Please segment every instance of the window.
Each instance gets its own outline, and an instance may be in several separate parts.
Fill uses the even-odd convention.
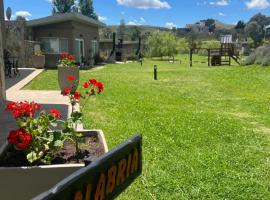
[[[91,44],[92,48],[92,51],[94,56],[98,54],[99,50],[99,44],[97,40],[92,40],[92,46]]]
[[[42,38],[40,39],[41,45],[42,51],[43,51],[48,54],[57,54],[61,52],[68,52],[68,39],[60,38]]]

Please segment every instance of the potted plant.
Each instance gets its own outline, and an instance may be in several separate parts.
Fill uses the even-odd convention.
[[[35,55],[34,54],[32,58],[33,62],[33,66],[38,69],[43,69],[45,66],[45,55],[43,55],[43,52],[39,50],[39,51],[36,52]]]
[[[61,52],[60,54],[61,58],[59,61],[58,70],[58,81],[61,92],[63,95],[65,87],[66,88],[71,88],[71,93],[74,93],[76,90],[78,86],[79,80],[79,68],[76,64],[75,57],[74,55],[67,55],[69,54],[65,52]],[[69,79],[66,78],[69,77]]]
[[[91,96],[99,94],[103,91],[103,84],[93,79],[84,83],[83,87],[85,91],[84,94],[77,92],[71,94],[71,88],[65,88],[65,95],[69,97],[72,107],[72,111],[70,117],[66,121],[61,119],[61,114],[59,110],[51,109],[47,111],[43,110],[38,114],[36,113],[41,109],[39,104],[34,102],[12,102],[7,105],[6,111],[11,112],[18,125],[18,129],[10,131],[7,140],[7,144],[1,147],[0,152],[0,187],[1,199],[19,199],[23,200],[29,199],[47,190],[60,181],[75,171],[85,166],[84,161],[85,158],[93,156],[91,152],[99,151],[93,154],[99,155],[108,151],[107,146],[102,131],[96,130],[87,130],[77,131],[76,128],[82,119],[82,113],[75,109],[81,98],[87,99]],[[59,130],[52,129],[59,123],[63,128]],[[90,146],[95,144],[95,148]],[[13,192],[15,187],[17,192]]]

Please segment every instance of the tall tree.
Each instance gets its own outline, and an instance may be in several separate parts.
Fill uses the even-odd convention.
[[[119,26],[118,30],[117,34],[118,32],[118,38],[124,40],[125,33],[126,29],[126,27],[124,19],[123,18],[120,22],[120,26]]]
[[[72,7],[73,7],[75,3],[74,0],[53,0],[53,8],[52,12],[53,14],[62,13],[68,13],[72,12]]]
[[[79,2],[79,6],[82,14],[91,18],[92,18],[96,20],[98,19],[98,17],[94,10],[93,4],[93,0],[80,0]]]
[[[243,30],[244,29],[246,25],[245,25],[244,21],[240,21],[242,20],[238,21],[238,22],[235,27],[236,30]]]
[[[245,26],[245,31],[248,35],[249,36],[251,37],[254,42],[255,46],[261,45],[260,44],[263,40],[264,36],[264,32],[262,27],[255,21],[251,21],[253,22],[248,23],[246,27]]]

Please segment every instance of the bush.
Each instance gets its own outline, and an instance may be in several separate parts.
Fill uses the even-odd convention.
[[[265,46],[258,47],[245,61],[245,65],[260,64],[264,66],[270,66],[270,45],[263,45]]]

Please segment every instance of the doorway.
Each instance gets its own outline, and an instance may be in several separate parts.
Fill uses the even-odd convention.
[[[85,54],[84,47],[84,39],[75,39],[75,56],[76,62],[83,63],[84,61]]]

